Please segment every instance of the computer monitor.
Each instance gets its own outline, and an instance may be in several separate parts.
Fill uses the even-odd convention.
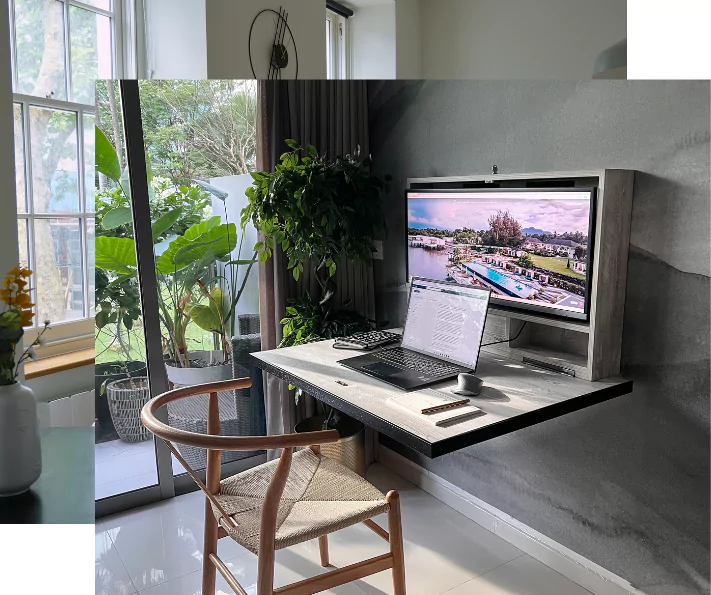
[[[556,188],[552,189],[410,189],[406,191],[408,215],[407,261],[408,275],[491,289],[491,304],[506,308],[534,310],[552,315],[587,320],[589,310],[589,292],[593,245],[595,191],[591,188]]]
[[[476,370],[485,323],[490,293],[488,289],[442,282],[414,277],[411,283],[406,321],[401,346]]]

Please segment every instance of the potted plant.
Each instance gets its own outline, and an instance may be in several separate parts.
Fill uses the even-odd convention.
[[[95,364],[95,404],[97,437],[102,440],[117,438],[105,393],[107,385],[112,381],[131,377],[146,376],[146,363],[135,357],[142,351],[138,345],[141,339],[134,331],[134,323],[139,319],[141,314],[137,280],[135,276],[119,278],[112,280],[109,272],[101,268],[95,268],[95,295],[98,306],[95,321],[97,336],[106,345],[98,356],[110,350],[119,359],[108,361],[102,361]]]
[[[24,334],[24,328],[31,325],[34,315],[29,282],[32,271],[18,266],[12,269],[5,278],[0,294],[3,305],[0,315],[0,496],[9,496],[26,492],[39,477],[42,469],[41,448],[36,404],[33,391],[17,381],[21,364],[28,359],[36,359],[36,347],[44,344],[43,336],[51,323],[46,320],[42,329],[33,342],[18,355],[18,347]]]
[[[230,349],[231,325],[241,291],[229,299],[219,286],[213,265],[219,261],[226,261],[226,267],[230,269],[248,261],[229,261],[230,256],[236,245],[236,226],[231,223],[221,224],[218,215],[187,229],[185,234],[174,239],[157,259],[156,264],[160,289],[159,304],[161,320],[165,335],[166,363],[169,380],[178,385],[189,385],[231,378]],[[214,336],[215,350],[189,350],[185,330],[193,323]],[[249,261],[250,268],[254,261]]]
[[[283,153],[273,172],[252,173],[253,183],[247,190],[248,205],[242,210],[242,226],[251,221],[264,238],[254,246],[261,262],[265,262],[277,247],[284,252],[294,279],[298,280],[305,267],[311,264],[320,287],[320,296],[306,294],[288,305],[283,320],[283,339],[279,347],[290,346],[319,338],[333,338],[371,329],[371,323],[362,314],[334,304],[336,285],[334,277],[342,258],[370,263],[373,250],[373,240],[385,230],[380,194],[389,187],[390,176],[379,177],[370,171],[371,158],[361,159],[359,148],[351,155],[328,159],[311,145],[304,149],[294,140],[286,139],[290,151]],[[364,455],[363,425],[326,406],[322,416],[299,422],[295,431],[308,431],[318,427],[338,429],[342,440],[330,455],[340,459],[358,472],[363,471],[361,463],[345,460],[347,449],[344,442],[355,435]]]

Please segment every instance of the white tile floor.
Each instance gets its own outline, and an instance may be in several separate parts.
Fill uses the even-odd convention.
[[[460,514],[380,465],[372,465],[367,478],[382,490],[397,489],[401,495],[408,595],[590,595],[587,591]],[[199,491],[171,500],[100,520],[96,525],[96,595],[201,595],[202,532],[204,499]],[[387,552],[387,545],[364,525],[357,525],[328,536],[331,564],[341,566]],[[276,587],[325,571],[318,563],[318,547],[315,540],[277,552],[275,579]],[[230,570],[251,595],[256,589],[256,557],[225,537],[219,543],[219,554]],[[333,595],[384,595],[392,593],[391,572],[386,571],[327,592]],[[232,591],[218,573],[218,595],[231,595]],[[386,528],[386,519],[383,515],[375,520]]]
[[[118,440],[95,444],[95,499],[100,499],[156,484],[157,476],[154,441],[150,440],[136,443],[129,443]],[[184,469],[173,456],[173,470],[174,474],[184,473]]]

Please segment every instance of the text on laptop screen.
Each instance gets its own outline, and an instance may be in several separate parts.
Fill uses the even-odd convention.
[[[471,288],[413,278],[406,321],[403,337],[402,346],[474,369],[477,363],[489,299],[489,289]]]

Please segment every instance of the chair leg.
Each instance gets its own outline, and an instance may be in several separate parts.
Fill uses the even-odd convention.
[[[318,537],[318,539],[320,554],[321,566],[325,567],[329,566],[328,540],[327,534],[322,536]]]
[[[274,565],[275,567],[275,552],[273,548],[260,548],[258,559],[258,564],[257,587],[256,595],[273,595]]]
[[[217,546],[219,529],[210,500],[205,498],[205,520],[203,558],[203,578],[202,595],[215,595],[216,569],[209,557],[211,553],[217,555]],[[221,451],[208,449],[206,453],[206,488],[212,494],[218,494],[220,490]],[[207,433],[211,435],[220,435],[218,392],[211,392],[209,397],[208,408]]]
[[[216,573],[216,569],[209,557],[210,554],[217,554],[218,534],[218,525],[212,510],[210,502],[205,498],[205,525],[204,536],[203,561],[202,595],[215,595]]]
[[[405,578],[404,551],[402,535],[402,529],[399,498],[397,491],[392,490],[386,496],[386,500],[389,504],[388,519],[388,525],[390,540],[390,548],[393,558],[392,577],[393,579],[394,595],[406,595]]]

